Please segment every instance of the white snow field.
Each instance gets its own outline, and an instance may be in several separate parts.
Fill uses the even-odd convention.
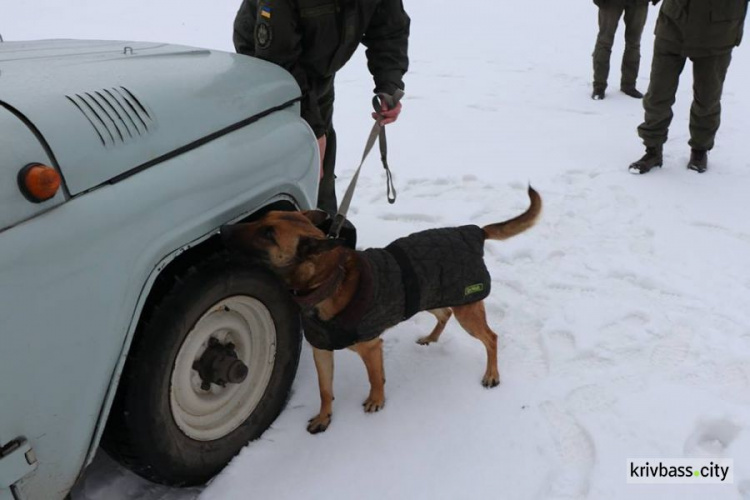
[[[484,347],[452,321],[438,344],[423,348],[414,341],[433,327],[432,315],[419,315],[384,334],[387,406],[377,414],[364,414],[361,405],[369,390],[364,366],[351,351],[336,354],[334,421],[325,434],[309,435],[304,426],[319,408],[316,376],[309,347],[305,347],[288,407],[260,440],[251,443],[205,490],[172,490],[141,481],[102,457],[74,493],[73,499],[225,500],[266,499],[603,499],[750,499],[750,90],[750,46],[736,49],[724,91],[722,124],[706,175],[686,171],[691,68],[688,63],[679,93],[664,168],[643,176],[630,175],[626,167],[643,153],[635,128],[643,117],[641,103],[618,92],[622,26],[613,54],[609,93],[603,102],[590,100],[591,55],[596,34],[596,8],[586,0],[477,0],[468,4],[442,0],[404,0],[412,20],[411,63],[402,117],[388,128],[390,160],[398,191],[398,202],[386,204],[384,174],[375,154],[366,164],[351,211],[361,246],[383,246],[398,236],[433,227],[497,222],[526,209],[528,182],[541,193],[546,207],[538,226],[508,242],[487,242],[485,259],[493,276],[493,292],[486,302],[490,324],[500,336],[499,361],[502,385],[489,391],[480,386],[485,360]],[[240,0],[86,1],[31,0],[4,5],[0,31],[6,40],[56,37],[157,40],[231,50],[231,24]],[[369,110],[372,85],[362,50],[338,76],[335,121],[339,135],[338,175],[341,194],[354,171],[370,126]],[[705,457],[734,459],[733,484],[627,485],[627,458]],[[645,35],[639,88],[647,90],[656,9],[651,7]]]

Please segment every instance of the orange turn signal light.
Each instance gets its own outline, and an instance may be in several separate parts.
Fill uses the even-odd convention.
[[[18,179],[18,183],[21,191],[28,200],[37,203],[45,201],[55,196],[61,184],[61,179],[60,175],[54,168],[37,163],[33,163],[26,166],[19,172]]]

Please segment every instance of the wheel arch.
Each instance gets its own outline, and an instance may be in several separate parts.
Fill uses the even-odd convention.
[[[131,325],[118,362],[113,371],[106,397],[102,404],[95,430],[80,476],[93,459],[98,449],[121,379],[134,339],[141,333],[142,327],[160,298],[173,284],[175,280],[197,263],[216,253],[223,251],[223,245],[217,232],[215,231],[176,250],[162,259],[156,266],[144,286],[141,299],[132,317]],[[300,209],[291,198],[273,200],[257,210],[231,222],[235,223],[246,222],[258,219],[268,212],[274,210],[294,211]]]

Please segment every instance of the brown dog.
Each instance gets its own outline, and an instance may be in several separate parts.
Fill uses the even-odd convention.
[[[322,223],[320,211],[300,212],[274,211],[255,222],[222,227],[222,236],[228,245],[259,259],[279,275],[291,291],[301,308],[306,339],[312,344],[319,383],[321,406],[319,414],[310,420],[307,431],[314,433],[325,431],[331,422],[333,394],[333,350],[346,347],[358,353],[365,364],[370,384],[370,393],[363,405],[366,412],[375,412],[383,408],[385,400],[381,333],[419,311],[427,310],[436,316],[438,323],[429,335],[418,340],[418,344],[427,345],[438,340],[452,313],[468,333],[482,342],[487,350],[487,361],[482,383],[485,387],[496,387],[500,381],[497,363],[497,336],[487,324],[483,300],[490,292],[489,276],[483,261],[483,244],[486,239],[503,240],[521,233],[534,225],[541,211],[542,201],[537,192],[529,187],[530,207],[522,214],[507,221],[490,225],[428,230],[395,241],[385,248],[356,251],[345,246],[338,240],[329,239],[316,225]]]

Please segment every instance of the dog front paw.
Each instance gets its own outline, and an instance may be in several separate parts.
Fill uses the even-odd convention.
[[[426,337],[422,337],[417,340],[416,343],[420,345],[427,346],[434,341],[428,336],[424,336]]]
[[[482,386],[486,388],[492,388],[498,386],[500,383],[500,379],[499,374],[494,374],[490,375],[485,375],[482,380]]]
[[[307,431],[312,434],[315,434],[323,432],[327,429],[330,424],[331,420],[331,414],[323,415],[319,414],[308,421]]]
[[[385,402],[385,398],[379,398],[369,397],[363,404],[365,412],[369,413],[376,412],[380,410],[384,407]]]

